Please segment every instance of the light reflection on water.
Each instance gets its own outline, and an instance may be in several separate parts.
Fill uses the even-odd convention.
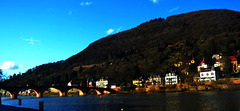
[[[228,111],[226,110],[233,111],[240,111],[240,91],[235,91],[233,92],[210,92],[188,93],[168,93],[154,94],[122,95],[102,95],[102,98],[96,95],[80,96],[58,97],[54,96],[50,96],[42,98],[37,98],[32,96],[28,97],[20,97],[22,100],[22,105],[20,106],[18,104],[18,100],[12,100],[7,97],[2,97],[2,102],[4,105],[8,105],[20,107],[25,107],[31,108],[38,109],[39,100],[44,102],[44,109],[47,111],[94,111],[98,110],[99,111],[120,111],[123,107],[125,111]]]

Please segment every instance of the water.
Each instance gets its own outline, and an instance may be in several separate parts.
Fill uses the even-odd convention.
[[[102,98],[96,95],[80,96],[59,97],[55,96],[50,96],[42,98],[37,98],[32,96],[28,97],[20,97],[22,100],[22,105],[20,106],[18,104],[18,100],[12,100],[8,97],[2,97],[2,103],[5,105],[17,106],[18,107],[24,107],[38,109],[39,101],[44,101],[44,110],[49,111],[120,111],[122,108],[125,111],[240,111],[240,91],[235,91],[231,92],[225,91],[223,92],[211,92],[189,93],[175,93],[147,94],[129,95],[131,94],[125,95],[102,95]]]

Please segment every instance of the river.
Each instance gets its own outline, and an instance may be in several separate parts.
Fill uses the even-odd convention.
[[[149,94],[138,94],[134,95],[130,94],[122,95],[102,95],[102,98],[96,95],[78,96],[59,97],[55,96],[46,96],[42,98],[37,98],[32,96],[28,96],[20,97],[22,100],[22,105],[20,106],[18,104],[18,99],[12,100],[8,97],[2,97],[2,104],[6,105],[21,107],[25,107],[29,108],[38,109],[39,107],[39,101],[44,101],[44,110],[49,111],[119,111],[122,109],[125,111],[240,111],[240,91],[234,91],[212,92],[207,92],[191,93],[171,93]]]

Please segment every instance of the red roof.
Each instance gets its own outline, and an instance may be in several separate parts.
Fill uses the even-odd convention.
[[[195,61],[193,57],[190,61],[189,59],[188,62]]]
[[[236,57],[234,56],[232,56],[228,57],[232,60],[230,61],[237,61]]]
[[[205,59],[203,57],[203,61],[199,64],[201,64],[205,63]]]

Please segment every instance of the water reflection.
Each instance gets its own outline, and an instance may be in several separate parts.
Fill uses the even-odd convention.
[[[163,99],[163,102],[166,101],[166,109],[164,110],[169,111],[176,111],[181,109],[181,108],[180,104],[181,106],[180,95],[179,93],[170,93],[168,94],[163,94],[165,95],[165,99]]]
[[[2,103],[6,105],[10,105],[19,107],[26,107],[31,108],[38,109],[38,101],[44,101],[44,109],[47,111],[53,111],[51,110],[60,111],[90,111],[94,110],[103,111],[120,111],[122,108],[125,111],[228,111],[226,110],[236,111],[240,110],[240,94],[239,90],[234,92],[211,92],[189,93],[172,93],[150,94],[128,95],[102,95],[102,99],[98,95],[86,96],[77,96],[61,97],[51,96],[42,98],[30,97],[22,97],[22,105],[20,106],[18,104],[18,100],[12,100],[6,97],[2,97]]]

